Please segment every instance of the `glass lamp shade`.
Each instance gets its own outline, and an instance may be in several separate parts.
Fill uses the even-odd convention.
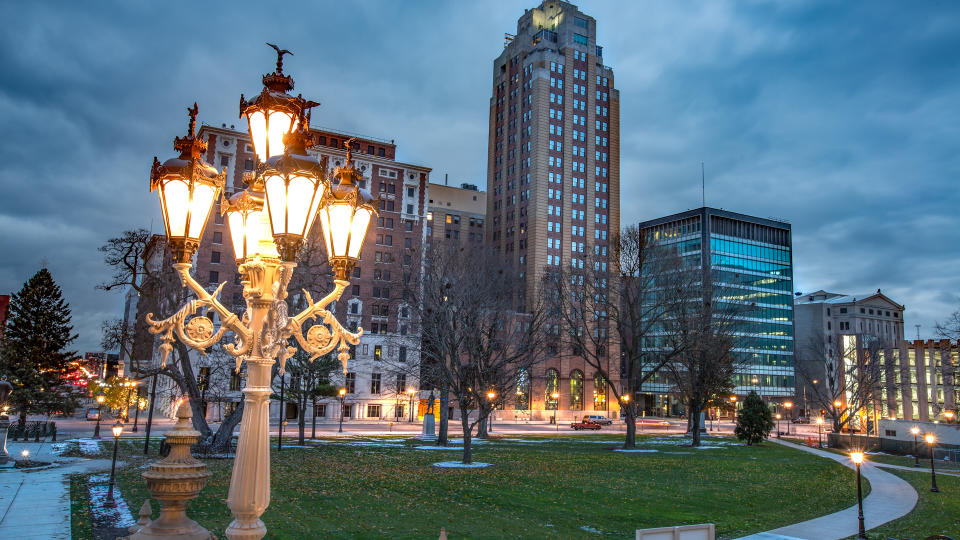
[[[213,202],[219,195],[225,184],[226,172],[217,172],[215,167],[203,161],[202,157],[207,148],[206,142],[196,139],[194,133],[197,108],[196,103],[190,111],[190,120],[187,138],[175,137],[174,148],[181,153],[177,158],[169,159],[162,163],[155,157],[151,171],[150,188],[159,192],[163,220],[169,243],[176,263],[189,263],[201,239]]]
[[[223,207],[223,211],[227,218],[236,260],[240,262],[259,256],[265,258],[280,258],[270,232],[269,219],[263,208],[263,196],[246,190],[234,195]]]
[[[377,200],[365,189],[359,187],[358,182],[360,178],[352,163],[352,146],[354,139],[346,142],[347,150],[345,165],[335,169],[334,176],[339,182],[331,185],[329,193],[320,209],[320,219],[329,261],[337,280],[346,280],[359,258],[369,224],[377,212],[375,204]]]
[[[309,138],[308,132],[299,130],[287,138],[288,145],[286,154],[270,158],[267,162],[262,175],[268,214],[273,238],[284,261],[294,261],[304,240],[308,235],[327,191],[325,182],[326,158],[321,162],[306,153],[305,146]]]
[[[271,157],[283,154],[285,148],[284,137],[297,127],[298,116],[295,111],[272,109],[268,107],[258,107],[261,95],[243,114],[247,117],[249,131],[254,150],[259,160],[264,163]]]
[[[122,422],[118,420],[112,427],[111,429],[115,438],[117,438],[121,435],[123,430],[123,426]]]
[[[282,71],[283,55],[289,53],[274,47],[278,54],[277,64],[275,72],[262,76],[263,90],[253,99],[248,101],[241,95],[239,116],[247,118],[249,131],[254,150],[260,162],[264,162],[273,157],[283,154],[288,144],[286,137],[303,123],[303,112],[318,104],[307,100],[299,96],[292,96],[288,93],[294,89],[294,80]]]

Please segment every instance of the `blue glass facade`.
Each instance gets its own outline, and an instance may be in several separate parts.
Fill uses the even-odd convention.
[[[702,208],[641,223],[639,228],[662,244],[675,246],[688,264],[702,267],[712,280],[715,302],[736,304],[740,310],[735,353],[740,357],[741,367],[734,380],[737,394],[757,390],[764,396],[792,396],[794,392],[793,275],[791,227],[787,223],[709,208]],[[652,392],[668,392],[666,381],[657,380],[650,383],[648,390]]]

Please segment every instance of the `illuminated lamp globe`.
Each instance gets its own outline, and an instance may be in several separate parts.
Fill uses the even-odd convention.
[[[106,398],[104,394],[101,393],[96,396],[96,401],[100,404],[102,405],[105,401]]]
[[[226,172],[218,173],[215,167],[203,161],[202,157],[208,145],[194,136],[198,108],[196,104],[189,110],[190,118],[187,137],[175,137],[174,148],[181,153],[177,158],[172,158],[162,163],[155,157],[151,171],[150,182],[151,189],[159,192],[163,220],[168,241],[176,263],[190,263],[202,236],[213,203],[224,187]]]
[[[852,452],[851,451],[850,456],[853,462],[858,465],[862,463],[864,459],[864,455],[863,452]]]
[[[221,206],[222,212],[226,217],[230,232],[236,261],[240,264],[259,256],[263,258],[280,258],[270,232],[269,219],[264,208],[264,198],[262,193],[258,193],[251,188],[235,194]]]
[[[283,154],[285,149],[285,137],[298,127],[302,111],[312,105],[301,97],[288,94],[294,87],[293,78],[282,72],[283,54],[293,54],[268,43],[277,51],[278,57],[275,72],[262,76],[263,88],[258,96],[248,101],[241,95],[239,108],[240,116],[247,119],[250,137],[256,156],[262,164],[272,157]]]
[[[268,159],[262,172],[261,179],[266,197],[266,207],[270,219],[271,233],[283,260],[292,262],[310,231],[326,190],[325,174],[327,169],[326,158],[321,162],[306,153],[306,145],[312,141],[308,129],[308,121],[300,120],[302,128],[288,135],[286,152]]]
[[[122,434],[124,426],[120,420],[118,420],[112,427],[111,429],[114,437],[117,438]]]
[[[334,177],[339,183],[332,184],[327,196],[320,208],[320,219],[329,262],[338,281],[345,281],[359,258],[369,224],[377,213],[375,205],[378,200],[373,197],[369,191],[359,186],[360,175],[356,171],[352,163],[352,138],[347,144],[346,165],[335,168]]]
[[[924,437],[925,442],[929,445],[931,445],[935,442],[935,438],[934,434],[931,433],[927,433]]]

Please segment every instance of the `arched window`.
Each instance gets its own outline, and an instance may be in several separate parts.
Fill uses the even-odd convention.
[[[594,411],[602,411],[607,409],[606,400],[606,382],[602,375],[599,372],[594,374],[594,389],[593,393],[594,399]]]
[[[584,376],[582,372],[578,370],[574,370],[570,376],[570,410],[583,410],[583,400],[584,380]]]
[[[517,374],[515,397],[515,410],[530,409],[530,399],[531,383],[528,371],[524,369]]]
[[[555,410],[558,408],[560,387],[560,379],[558,370],[551,368],[546,371],[545,402],[545,410]],[[558,394],[557,398],[552,397],[554,393]]]

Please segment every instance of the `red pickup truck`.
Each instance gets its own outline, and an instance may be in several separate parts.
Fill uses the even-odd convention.
[[[584,420],[584,421],[572,423],[571,426],[574,430],[581,430],[585,429],[592,430],[600,430],[602,425],[588,420]]]

